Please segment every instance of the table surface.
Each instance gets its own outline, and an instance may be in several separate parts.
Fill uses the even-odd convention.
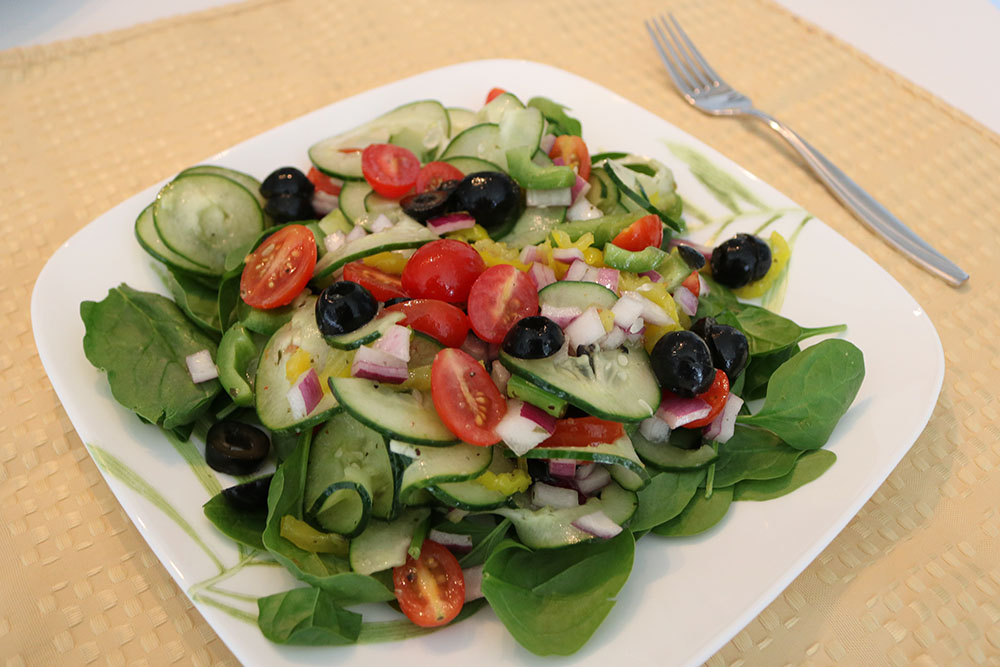
[[[778,0],[779,4],[829,32],[974,118],[997,133],[1000,129],[1000,71],[1000,0],[951,0],[947,2],[928,0],[841,0],[821,2],[814,0]],[[128,27],[139,23],[227,4],[232,0],[178,0],[138,3],[133,0],[34,0],[30,2],[0,2],[0,50],[18,46],[36,45]],[[976,82],[995,82],[985,86]]]

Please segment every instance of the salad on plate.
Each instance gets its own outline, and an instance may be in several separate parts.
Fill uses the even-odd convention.
[[[365,636],[364,604],[388,602],[417,627],[431,629],[460,621],[488,604],[520,645],[537,654],[572,654],[585,644],[610,611],[631,570],[637,541],[701,534],[719,522],[733,502],[775,499],[819,477],[837,458],[822,447],[855,398],[865,375],[862,352],[841,337],[808,338],[842,332],[844,326],[806,328],[759,305],[761,296],[782,286],[792,252],[782,235],[736,234],[710,247],[685,240],[684,203],[668,167],[654,159],[627,152],[591,153],[579,122],[556,101],[493,89],[480,109],[449,108],[432,99],[408,103],[303,149],[303,168],[278,166],[262,179],[225,167],[199,164],[178,174],[136,218],[135,239],[157,262],[171,298],[119,285],[102,300],[81,303],[86,359],[106,373],[115,399],[174,438],[204,440],[207,465],[234,482],[204,505],[205,514],[221,533],[285,566],[301,585],[257,600],[257,624],[271,642],[318,645],[352,644]]]

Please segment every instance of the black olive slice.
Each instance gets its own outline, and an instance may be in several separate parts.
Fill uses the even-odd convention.
[[[400,200],[400,205],[406,215],[421,223],[434,218],[439,217],[447,213],[451,192],[439,189],[417,194],[408,195]]]
[[[205,457],[208,464],[213,470],[232,475],[247,475],[257,470],[266,458],[270,448],[270,442],[266,433],[252,425],[230,420],[223,420],[214,424],[207,433]]]
[[[240,484],[229,487],[222,491],[223,497],[232,508],[239,510],[249,512],[267,511],[267,499],[273,474],[271,474]]]

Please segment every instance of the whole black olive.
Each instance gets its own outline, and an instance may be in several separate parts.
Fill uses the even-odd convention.
[[[513,179],[503,172],[475,172],[464,177],[452,194],[450,209],[454,211],[464,211],[473,216],[478,224],[490,231],[499,230],[514,222],[520,213],[521,205],[521,189]]]
[[[263,463],[270,449],[270,442],[267,434],[252,425],[230,420],[223,420],[212,425],[207,434],[205,456],[206,461],[213,470],[232,475],[246,475],[252,473]]]
[[[442,216],[447,213],[451,192],[441,189],[437,189],[418,194],[413,194],[402,198],[399,203],[405,214],[419,222],[425,222],[430,219]]]
[[[668,390],[681,397],[693,397],[708,390],[714,380],[715,372],[710,352],[705,342],[693,332],[684,330],[669,332],[658,340],[652,351],[651,360],[653,371],[661,387]]]
[[[276,223],[281,224],[289,222],[315,219],[316,216],[310,199],[301,195],[280,195],[267,199],[264,210]]]
[[[325,335],[337,335],[354,331],[370,321],[377,313],[378,303],[369,291],[358,283],[344,280],[332,284],[321,292],[316,303],[316,321],[320,332]]]
[[[563,345],[565,338],[562,329],[552,320],[543,316],[530,316],[517,321],[504,337],[501,346],[503,351],[516,358],[529,359],[546,358],[556,353]]]
[[[769,246],[760,238],[750,234],[740,233],[722,243],[714,248],[711,259],[712,276],[720,283],[731,288],[738,288],[763,277],[770,268],[772,259]]]
[[[715,317],[703,317],[697,320],[691,325],[689,330],[693,332],[704,340],[707,340],[708,332],[710,327],[716,324]]]
[[[677,247],[679,255],[692,270],[700,270],[706,263],[705,256],[698,250],[686,244],[679,244]]]
[[[261,195],[267,199],[284,195],[293,195],[308,198],[314,194],[314,185],[303,172],[294,167],[283,167],[274,171],[266,177],[259,188]]]
[[[745,368],[749,360],[749,348],[747,338],[740,330],[728,325],[716,323],[710,326],[703,337],[710,351],[714,367],[724,371],[732,383]]]
[[[273,474],[257,478],[247,482],[229,487],[222,491],[223,497],[232,508],[248,512],[267,512],[267,499]]]

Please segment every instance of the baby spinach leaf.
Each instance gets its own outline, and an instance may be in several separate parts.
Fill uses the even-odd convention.
[[[727,487],[747,479],[770,479],[783,476],[792,470],[801,452],[784,443],[774,434],[764,430],[749,428],[737,425],[732,438],[719,446],[719,457],[716,462],[713,484],[714,488]]]
[[[792,471],[781,477],[768,480],[746,480],[735,484],[733,501],[762,501],[781,497],[818,478],[833,465],[837,457],[833,452],[823,449],[806,451],[798,458]]]
[[[506,537],[512,524],[509,519],[503,519],[488,533],[476,539],[474,535],[474,546],[470,551],[459,559],[460,565],[465,568],[483,564],[489,556]]]
[[[730,311],[740,307],[740,303],[730,289],[718,283],[708,276],[702,274],[702,278],[709,286],[708,294],[699,295],[698,308],[693,319],[695,320],[705,317],[716,317],[726,311]]]
[[[537,108],[549,123],[549,130],[557,136],[566,134],[578,136],[582,135],[581,122],[565,113],[566,107],[544,97],[533,97],[528,101],[527,106]]]
[[[191,320],[207,331],[218,334],[222,332],[217,305],[218,286],[211,286],[195,277],[168,267],[161,274],[161,278],[177,304]]]
[[[776,369],[800,351],[799,345],[794,345],[769,353],[752,356],[744,372],[740,377],[745,379],[741,391],[732,390],[747,401],[764,398],[769,380]]]
[[[733,487],[716,488],[708,499],[705,493],[696,493],[692,499],[679,515],[667,522],[653,528],[651,532],[663,536],[686,536],[693,535],[706,531],[718,523],[726,514],[733,499]]]
[[[533,552],[512,540],[501,544],[485,563],[482,584],[483,593],[497,615],[518,642],[537,655],[570,655],[584,645],[614,605],[614,599],[627,579],[632,567],[634,555],[634,538],[628,530],[609,540],[595,540],[566,547]]]
[[[362,615],[344,609],[338,605],[335,597],[317,588],[305,587],[290,590],[258,599],[258,624],[265,637],[278,644],[308,645],[342,645],[354,643],[358,638],[362,625]]]
[[[817,449],[826,443],[836,425],[854,400],[864,378],[865,370],[862,352],[851,343],[838,339],[828,339],[806,349],[783,364],[774,372],[769,383],[763,408],[755,414],[738,416],[738,422],[771,431],[795,449]]]
[[[654,475],[647,486],[638,492],[638,508],[629,523],[629,528],[637,532],[647,530],[664,523],[680,514],[692,499],[705,475],[705,471],[700,469],[686,472],[664,472]]]
[[[839,332],[846,330],[846,325],[837,325],[815,328],[805,328],[788,319],[759,306],[749,305],[740,305],[739,307],[720,314],[717,321],[740,329],[747,337],[750,355],[756,355],[770,353],[796,344],[807,338],[822,334]]]
[[[188,355],[207,348],[214,359],[216,342],[188,319],[176,304],[161,295],[135,290],[123,284],[110,290],[106,298],[99,302],[83,301],[79,309],[86,329],[83,341],[84,353],[92,365],[106,372],[112,393],[116,400],[148,422],[160,424],[168,430],[190,423],[205,412],[221,387],[216,379],[196,384],[191,379],[185,360]]]
[[[267,517],[266,512],[255,512],[236,509],[219,493],[211,498],[202,508],[206,516],[221,532],[239,543],[264,551],[266,550],[261,537],[265,527]]]

